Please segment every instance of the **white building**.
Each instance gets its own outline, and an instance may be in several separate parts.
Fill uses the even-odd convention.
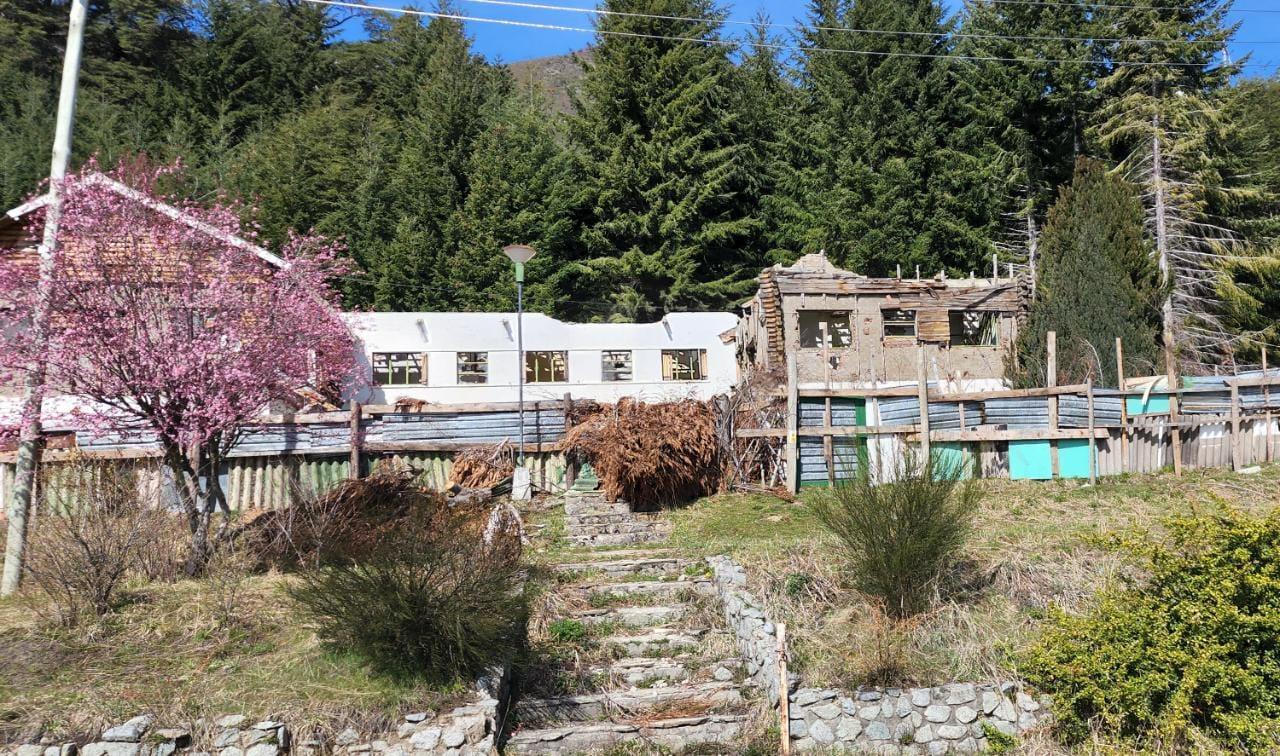
[[[704,399],[731,390],[739,374],[731,335],[738,318],[731,313],[673,313],[652,324],[569,324],[539,313],[525,313],[523,320],[526,401],[561,399],[566,396],[612,403],[625,396],[650,402],[690,398]],[[404,398],[443,404],[515,402],[518,382],[517,319],[515,313],[452,313],[348,313],[343,316],[361,345],[363,366],[368,384],[355,399],[366,404],[392,404]]]

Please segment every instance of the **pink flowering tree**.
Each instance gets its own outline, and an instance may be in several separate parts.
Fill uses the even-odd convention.
[[[108,177],[91,164],[65,180],[59,256],[55,262],[47,342],[39,344],[23,326],[36,308],[36,268],[29,258],[15,255],[0,261],[0,301],[10,307],[10,322],[0,335],[0,367],[16,378],[42,358],[47,368],[47,393],[65,393],[81,399],[76,414],[87,430],[155,439],[174,478],[193,535],[189,571],[199,570],[206,559],[211,519],[218,508],[230,514],[217,472],[245,426],[267,410],[317,394],[335,397],[355,378],[354,340],[338,316],[336,294],[330,283],[340,270],[337,245],[317,237],[296,235],[275,255],[257,246],[232,205],[203,206],[159,196],[155,183],[166,171],[138,162],[121,165]],[[34,231],[43,225],[42,212],[30,217]]]

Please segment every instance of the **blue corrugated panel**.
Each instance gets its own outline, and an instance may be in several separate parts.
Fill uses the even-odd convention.
[[[919,420],[919,399],[915,397],[893,397],[879,400],[880,423],[885,426],[918,424]],[[929,421],[931,430],[957,430],[961,428],[960,417],[960,403],[952,402],[929,402]],[[982,424],[982,416],[977,402],[966,402],[964,406],[966,427],[972,427]]]
[[[983,402],[984,415],[986,423],[994,425],[1002,425],[1012,428],[1048,428],[1048,403],[1046,398],[1008,398],[990,399]]]
[[[798,408],[798,420],[800,428],[822,427],[825,414],[825,399],[802,398]],[[857,404],[854,399],[834,398],[831,401],[831,426],[836,427],[857,426]]]

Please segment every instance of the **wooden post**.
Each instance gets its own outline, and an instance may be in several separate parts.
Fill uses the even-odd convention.
[[[1264,383],[1263,388],[1265,415],[1265,438],[1264,461],[1269,463],[1272,459],[1272,426],[1273,418],[1270,408],[1270,393],[1269,384]],[[1267,347],[1263,344],[1262,351],[1261,361],[1264,379],[1269,378],[1267,366]]]
[[[358,479],[362,477],[361,449],[362,443],[361,432],[362,404],[358,402],[352,402],[349,427],[350,439],[349,478]]]
[[[1058,385],[1057,374],[1056,331],[1047,331],[1047,338],[1046,387],[1054,388]],[[1058,431],[1058,419],[1059,401],[1057,395],[1050,395],[1047,400],[1049,431]],[[1049,439],[1050,449],[1051,475],[1055,478],[1060,477],[1060,467],[1057,440]]]
[[[1166,376],[1169,393],[1169,404],[1170,408],[1169,419],[1171,446],[1171,451],[1175,476],[1182,476],[1182,452],[1179,410],[1178,379],[1176,359],[1171,341],[1172,332],[1167,325],[1164,332],[1166,343],[1164,351],[1166,362]]]
[[[1095,410],[1093,386],[1092,378],[1087,383],[1087,409],[1088,429],[1090,437],[1090,447],[1089,474],[1090,484],[1096,484],[1097,480],[1098,441],[1095,432]]]
[[[786,429],[786,444],[785,455],[788,491],[794,494],[798,491],[800,479],[798,465],[798,365],[794,354],[788,356],[787,365],[787,406]]]
[[[918,349],[918,396],[920,407],[920,448],[922,469],[928,469],[931,457],[931,446],[928,402],[927,371],[925,349],[921,345]]]
[[[563,403],[564,433],[567,435],[572,425],[573,409],[573,402],[571,393],[567,392],[564,396]],[[564,460],[565,468],[565,485],[566,489],[571,488],[576,481],[577,469],[576,464],[569,460],[566,455]]]
[[[778,622],[777,627],[777,643],[776,647],[778,660],[780,734],[781,756],[787,756],[791,753],[789,715],[789,680],[787,666],[786,639],[786,623]]]
[[[1243,467],[1243,457],[1239,395],[1239,388],[1233,382],[1230,387],[1230,433],[1232,469],[1237,471]]]
[[[1122,338],[1116,337],[1117,381],[1118,387],[1121,391],[1121,472],[1129,472],[1129,422],[1127,410],[1127,396],[1124,392],[1125,374]]]

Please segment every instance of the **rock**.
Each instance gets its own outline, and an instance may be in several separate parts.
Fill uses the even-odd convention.
[[[1013,705],[1008,699],[1002,698],[992,714],[995,718],[1006,721],[1011,722],[1015,721],[1016,715],[1016,711]]]
[[[953,750],[963,753],[975,753],[979,751],[979,747],[977,741],[973,738],[967,738],[953,745]]]
[[[358,732],[351,728],[346,728],[334,738],[334,745],[339,746],[348,746],[357,742],[360,737]]]
[[[281,727],[282,723],[270,720],[265,720],[257,723],[252,726],[252,729],[259,730],[275,730]]]
[[[267,743],[260,743],[247,749],[244,756],[277,756],[279,749],[275,744]]]
[[[789,721],[788,730],[789,736],[793,738],[803,738],[807,736],[808,732],[808,727],[803,719],[793,719]]]
[[[842,741],[849,741],[857,738],[863,729],[862,724],[857,720],[851,717],[845,716],[840,719],[835,731],[836,738]]]
[[[389,745],[387,741],[383,740],[375,740],[370,745],[371,751],[378,753],[384,753],[389,750]]]
[[[138,743],[154,721],[151,715],[140,715],[129,720],[123,724],[108,729],[102,733],[101,740],[109,742],[121,742]]]
[[[927,752],[932,756],[948,753],[949,748],[948,744],[942,741],[935,741],[928,744]]]
[[[417,730],[417,725],[410,723],[401,723],[397,729],[397,736],[402,739],[410,738]]]
[[[171,742],[180,747],[185,747],[190,744],[191,736],[189,731],[181,728],[163,728],[152,731],[152,736],[157,739]]]
[[[1016,736],[1016,729],[1012,723],[998,720],[990,720],[989,724],[1003,734],[1011,736]]]
[[[138,756],[141,747],[136,743],[110,742],[99,742],[89,744],[83,747],[80,752],[82,756]]]
[[[1018,716],[1017,725],[1019,730],[1028,730],[1036,728],[1038,724],[1036,717],[1027,711]]]
[[[841,713],[841,707],[834,703],[827,703],[821,705],[812,707],[810,711],[822,720],[831,720],[837,718]]]
[[[931,704],[930,690],[922,688],[920,689],[913,689],[910,693],[910,701],[912,705],[920,707],[927,707]]]
[[[243,732],[241,736],[241,744],[245,749],[267,741],[274,735],[274,733],[255,729],[251,729]]]
[[[171,742],[164,742],[156,745],[151,752],[152,756],[173,756],[178,750],[177,746]]]
[[[413,749],[429,751],[435,749],[439,743],[442,735],[442,727],[429,727],[415,733],[409,740],[409,744]]]
[[[241,730],[233,728],[221,731],[214,741],[214,747],[220,749],[238,746]]]
[[[244,756],[243,750],[237,747],[231,747],[230,748],[222,749],[217,756]]]
[[[1035,699],[1021,691],[1016,694],[1015,700],[1019,708],[1026,712],[1034,712],[1039,710],[1041,706]]]
[[[1006,696],[1009,696],[1020,690],[1020,684],[1010,681],[1001,684],[1000,689],[1001,693]]]
[[[435,715],[433,712],[416,712],[405,715],[405,720],[407,722],[416,724],[422,722]]]
[[[881,700],[880,713],[881,717],[888,718],[895,716],[896,708],[896,701],[892,698],[887,697]]]
[[[890,739],[891,735],[889,728],[885,723],[877,721],[873,721],[866,726],[865,731],[867,738],[871,740],[886,740]]]
[[[860,691],[857,695],[857,700],[865,702],[878,701],[884,696],[880,691],[869,690],[867,691]]]
[[[858,714],[859,717],[866,720],[874,720],[879,716],[880,710],[879,706],[866,706],[859,709]]]
[[[721,666],[722,667],[717,667],[713,673],[713,678],[718,681],[725,682],[732,680],[733,676],[733,672],[725,667]]]
[[[17,756],[44,756],[45,747],[38,744],[24,744],[17,747],[15,754]]]
[[[63,744],[60,748],[59,756],[77,756],[79,748],[75,742]]]
[[[58,746],[50,745],[48,746],[44,746],[42,752],[42,756],[59,756],[60,749]]]
[[[825,722],[820,720],[813,723],[809,728],[809,736],[815,741],[820,744],[829,744],[835,741],[835,736],[831,729]]]
[[[917,743],[924,744],[931,742],[935,739],[934,731],[930,725],[927,724],[915,730],[912,740]]]
[[[487,727],[485,717],[481,714],[476,714],[459,717],[455,720],[455,725],[463,730],[464,734],[464,742],[477,742],[485,736]]]
[[[357,744],[352,744],[346,747],[346,752],[349,754],[364,754],[372,751],[372,743],[355,743]]]
[[[448,748],[458,748],[466,742],[466,737],[464,729],[456,724],[445,729],[442,736],[442,743]]]
[[[988,691],[982,693],[981,700],[981,705],[983,713],[990,716],[995,710],[1003,698],[1002,696],[996,693]]]
[[[238,728],[242,726],[247,719],[246,715],[235,714],[223,716],[214,722],[219,728]]]
[[[900,718],[904,718],[908,716],[912,713],[912,703],[909,697],[905,695],[899,695],[896,699],[897,703],[895,713]]]
[[[937,735],[943,739],[952,740],[958,740],[964,737],[968,734],[968,728],[960,725],[942,725],[937,728]]]
[[[815,689],[807,688],[797,691],[792,698],[792,703],[797,706],[805,707],[813,704],[820,700],[820,692]]]
[[[970,684],[953,684],[945,686],[946,696],[945,702],[950,705],[964,704],[974,701],[976,697],[976,691],[974,685]]]
[[[955,711],[956,720],[964,724],[968,724],[974,721],[978,716],[977,711],[968,706],[960,706]]]
[[[927,707],[924,713],[925,719],[934,723],[942,723],[948,721],[951,715],[951,711],[949,707],[942,705],[935,704]]]

